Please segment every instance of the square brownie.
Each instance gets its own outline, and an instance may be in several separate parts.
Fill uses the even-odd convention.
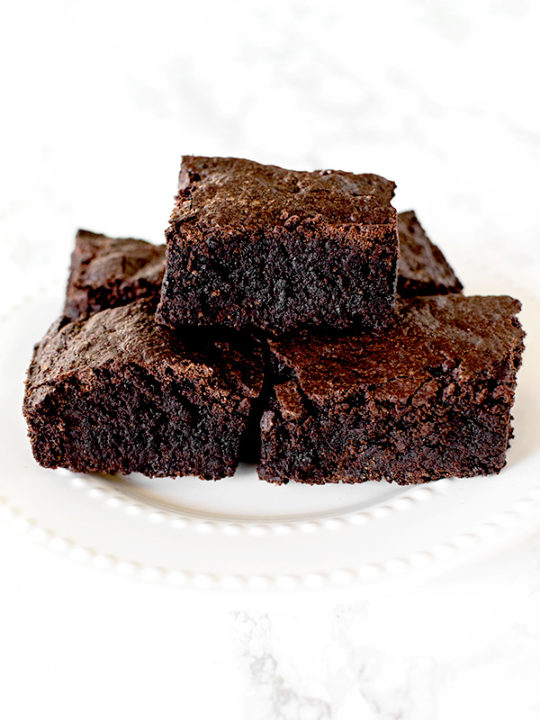
[[[517,370],[520,366],[524,334],[516,317],[521,303],[509,297],[469,297],[453,294],[399,301],[393,327],[376,334],[359,333],[336,336],[307,336],[269,341],[269,345],[278,378],[261,421],[261,459],[258,473],[264,479],[278,484],[291,480],[307,483],[354,482],[383,479],[403,484],[418,483],[450,476],[472,476],[499,472],[505,463]]]
[[[177,198],[167,231],[167,261],[157,319],[169,327],[208,326],[264,331],[276,335],[303,327],[323,326],[342,329],[355,325],[377,329],[387,324],[394,308],[398,249],[396,212],[390,204],[396,184],[379,176],[335,171],[298,172],[241,159],[187,156],[183,158]]]
[[[143,473],[148,476],[198,475],[203,478],[214,479],[233,474],[263,382],[263,364],[261,349],[251,340],[178,336],[155,323],[155,302],[139,299],[127,305],[101,311],[86,319],[70,322],[65,316],[55,323],[36,347],[27,377],[24,408],[34,455],[39,464],[49,468],[64,467],[78,472]]]
[[[414,211],[409,211],[398,214],[398,227],[400,255],[399,259],[397,288],[398,294],[402,297],[408,297],[420,295],[435,295],[461,292],[464,288],[441,251],[427,236]]]
[[[76,236],[66,293],[64,314],[73,320],[81,316],[89,315],[107,308],[124,305],[134,300],[146,297],[154,297],[160,292],[164,269],[165,246],[154,245],[145,241],[131,238],[114,238],[84,230],[79,230]]]

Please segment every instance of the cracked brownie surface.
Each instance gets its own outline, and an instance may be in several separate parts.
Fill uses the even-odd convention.
[[[521,360],[524,334],[516,317],[521,303],[509,297],[465,297],[457,294],[399,301],[394,326],[377,334],[299,337],[268,341],[277,379],[261,423],[261,477],[272,482],[296,481],[314,483],[389,479],[402,484],[422,482],[448,476],[467,476],[497,472],[505,465],[516,376]]]
[[[89,315],[104,309],[124,305],[137,299],[156,296],[160,290],[164,271],[165,249],[163,245],[154,245],[145,241],[131,238],[114,238],[84,230],[79,230],[76,236],[74,249],[72,253],[70,271],[66,292],[64,312],[72,321],[81,316]]]

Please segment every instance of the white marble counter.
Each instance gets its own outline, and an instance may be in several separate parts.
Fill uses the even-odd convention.
[[[470,292],[509,292],[538,286],[540,221],[537,211],[540,152],[540,103],[538,93],[540,5],[525,0],[344,2],[155,1],[151,2],[30,0],[10,6],[0,28],[0,58],[3,71],[0,146],[0,233],[2,252],[1,306],[23,299],[26,283],[39,282],[41,272],[63,284],[74,231],[78,227],[160,241],[171,206],[181,153],[238,155],[298,168],[332,167],[380,173],[398,181],[397,208],[415,208],[434,240],[442,246]],[[537,719],[540,715],[540,530],[504,552],[449,575],[336,604],[290,596],[286,603],[220,602],[210,596],[197,597],[78,566],[39,547],[2,520],[0,524],[0,645],[0,713],[11,720],[115,717],[205,720],[213,717],[258,720],[347,720],[357,718],[384,720]],[[523,278],[506,277],[504,257],[509,251],[523,254]],[[469,259],[481,252],[497,271],[485,279],[470,270]]]

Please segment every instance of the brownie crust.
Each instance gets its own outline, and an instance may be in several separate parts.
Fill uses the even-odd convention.
[[[373,328],[385,326],[391,317],[394,305],[398,250],[396,213],[390,204],[395,184],[377,175],[359,175],[336,171],[298,172],[235,158],[212,158],[187,156],[183,158],[177,198],[167,231],[167,263],[157,316],[159,323],[175,328],[189,326],[217,326],[240,330],[258,330],[278,334],[304,327],[324,326],[342,329],[355,324]]]
[[[261,422],[261,459],[258,473],[264,479],[278,484],[291,480],[307,483],[352,482],[386,479],[400,484],[419,483],[444,477],[483,475],[499,472],[505,463],[505,455],[511,433],[510,423],[517,371],[520,365],[524,334],[516,317],[521,303],[509,297],[468,297],[453,295],[415,298],[399,302],[393,327],[379,333],[269,340],[277,380]]]
[[[441,250],[428,238],[414,211],[409,211],[398,214],[398,226],[400,254],[398,270],[397,292],[402,297],[410,297],[420,295],[435,295],[461,292],[463,287]]]
[[[134,300],[149,297],[155,297],[160,291],[164,270],[165,249],[164,245],[157,246],[142,240],[130,238],[114,238],[84,230],[79,230],[76,236],[74,249],[72,253],[70,271],[66,292],[65,315],[73,320],[105,309],[128,304]]]
[[[78,472],[143,473],[148,476],[198,475],[203,478],[214,479],[233,474],[248,427],[248,421],[263,384],[262,354],[257,345],[245,339],[237,340],[179,337],[154,322],[155,304],[147,300],[139,300],[125,306],[105,310],[86,319],[70,322],[64,316],[53,325],[35,350],[27,376],[24,409],[35,459],[48,468],[65,467]]]

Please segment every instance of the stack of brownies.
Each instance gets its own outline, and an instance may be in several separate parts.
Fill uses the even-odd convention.
[[[259,477],[271,482],[356,482],[385,479],[406,485],[449,476],[471,476],[501,471],[511,434],[510,421],[524,334],[516,317],[521,303],[507,296],[468,297],[439,249],[428,240],[413,211],[397,215],[391,204],[395,184],[377,175],[332,171],[296,172],[241,159],[184,157],[176,201],[163,246],[79,231],[73,253],[64,312],[37,346],[28,372],[24,408],[35,459],[47,468],[65,467],[79,472],[140,473],[150,476],[196,475],[210,480],[232,475],[239,461],[258,462]]]

